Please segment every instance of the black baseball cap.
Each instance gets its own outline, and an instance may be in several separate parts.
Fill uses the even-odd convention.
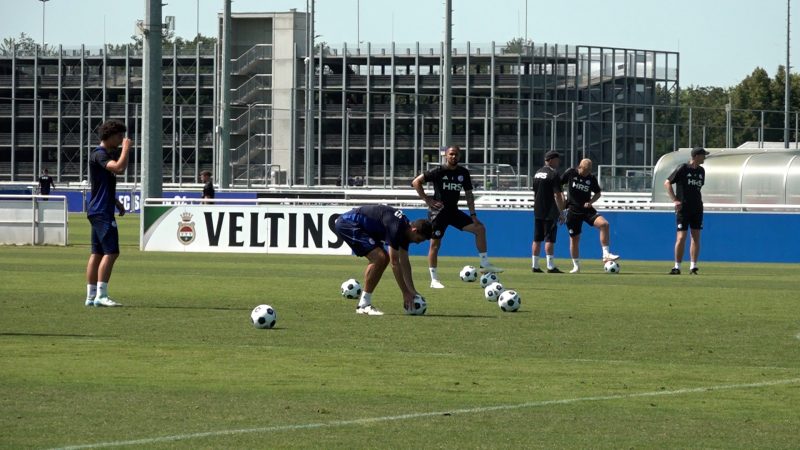
[[[709,155],[710,153],[703,148],[701,147],[696,147],[691,150],[691,156],[694,157],[700,155]]]
[[[545,155],[545,161],[549,161],[551,159],[555,158],[559,158],[561,157],[560,153],[555,150],[549,150]]]

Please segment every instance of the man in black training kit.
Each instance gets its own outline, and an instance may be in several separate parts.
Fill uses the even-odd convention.
[[[212,182],[211,181],[211,172],[207,170],[201,172],[200,177],[200,181],[203,183],[202,198],[208,200],[215,198],[215,190]],[[209,204],[213,202],[205,202]]]
[[[534,235],[532,247],[532,272],[537,273],[543,272],[539,265],[539,258],[542,241],[545,241],[545,249],[547,269],[547,273],[564,273],[554,265],[554,244],[556,240],[558,223],[563,223],[563,212],[565,208],[565,204],[558,167],[560,163],[560,154],[554,149],[545,154],[545,165],[535,173],[532,185],[534,196]]]
[[[39,195],[50,195],[51,187],[55,190],[55,186],[53,178],[49,176],[48,169],[44,169],[42,174],[39,179]]]
[[[580,273],[579,250],[579,245],[583,222],[598,229],[604,262],[618,260],[619,256],[611,253],[609,249],[610,234],[609,223],[591,206],[601,197],[601,189],[597,179],[592,173],[592,161],[588,159],[582,159],[577,168],[570,168],[563,174],[561,182],[567,185],[568,191],[566,222],[567,229],[570,236],[570,252],[574,268],[569,273]]]
[[[701,166],[709,153],[703,148],[697,147],[691,150],[691,158],[689,162],[679,165],[669,176],[664,185],[668,194],[673,201],[676,213],[677,235],[674,251],[675,263],[669,274],[680,275],[680,266],[684,253],[687,234],[687,229],[691,229],[690,260],[691,258],[690,274],[697,275],[698,271],[697,263],[700,250],[700,237],[703,226],[703,205],[701,192],[705,179],[705,171]],[[676,185],[675,191],[672,186]]]
[[[429,207],[429,217],[433,225],[433,230],[428,257],[431,280],[430,288],[442,288],[446,287],[439,281],[437,272],[438,254],[441,244],[441,240],[448,226],[452,226],[462,231],[466,231],[475,235],[476,246],[480,257],[480,271],[486,273],[491,272],[496,273],[503,272],[501,268],[494,266],[489,262],[487,251],[486,230],[484,225],[478,220],[474,204],[473,188],[468,170],[458,165],[461,149],[457,146],[449,146],[446,151],[444,164],[422,174],[417,177],[412,181],[412,185],[420,196]],[[458,202],[460,198],[462,187],[470,213],[469,216],[458,209]],[[429,197],[424,191],[424,185],[427,181],[434,184],[434,197]]]
[[[86,306],[107,307],[122,306],[108,297],[108,284],[114,264],[119,255],[119,239],[117,225],[114,217],[115,207],[123,217],[125,210],[123,206],[116,198],[116,176],[124,173],[128,164],[131,140],[125,137],[126,128],[124,124],[115,120],[108,120],[99,127],[100,145],[91,152],[89,159],[89,175],[91,182],[91,198],[88,206],[87,217],[91,224],[91,252],[86,269],[87,289]],[[120,145],[122,146],[121,153],[117,153]]]
[[[412,273],[408,255],[408,247],[411,242],[418,243],[431,238],[432,232],[432,225],[428,220],[420,219],[410,222],[403,212],[386,205],[371,205],[355,208],[339,216],[335,222],[336,233],[350,246],[356,256],[367,258],[369,262],[364,275],[365,282],[357,308],[355,313],[360,314],[379,316],[384,314],[371,304],[371,297],[387,266],[391,262],[393,273],[403,296],[405,309],[410,309],[417,292],[413,284]],[[388,253],[384,248],[384,244],[389,246]]]

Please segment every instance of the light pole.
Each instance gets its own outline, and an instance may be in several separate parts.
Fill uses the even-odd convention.
[[[556,150],[556,121],[558,118],[567,114],[567,112],[556,114],[551,113],[547,112],[542,113],[551,117],[551,146],[550,150]]]
[[[42,4],[42,39],[41,43],[42,51],[44,51],[45,39],[45,5],[48,0],[38,0],[43,3]]]

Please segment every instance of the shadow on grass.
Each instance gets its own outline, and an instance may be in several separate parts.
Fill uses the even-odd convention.
[[[189,310],[199,310],[222,311],[248,311],[252,308],[228,307],[214,307],[202,306],[180,305],[139,305],[141,306],[133,305],[125,305],[125,309],[166,309]]]
[[[74,334],[47,333],[16,332],[1,332],[0,336],[14,336],[37,337],[62,337],[85,338],[110,338],[115,336],[96,335]]]

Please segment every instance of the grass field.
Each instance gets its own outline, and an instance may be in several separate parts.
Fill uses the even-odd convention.
[[[523,309],[510,315],[484,299],[478,285],[457,280],[459,267],[476,260],[442,258],[439,265],[447,290],[431,291],[423,258],[412,258],[417,286],[429,302],[427,316],[405,316],[394,279],[388,272],[373,299],[388,315],[370,318],[354,314],[355,302],[339,297],[339,284],[348,277],[362,279],[364,261],[353,257],[215,255],[138,252],[138,216],[120,219],[123,247],[110,286],[111,296],[127,306],[113,309],[84,308],[88,226],[83,216],[73,215],[70,222],[72,246],[65,248],[0,247],[0,446],[9,448],[126,445],[156,448],[797,448],[800,434],[800,321],[798,317],[799,265],[702,264],[702,276],[666,276],[670,264],[622,261],[622,275],[606,275],[597,262],[581,275],[531,275],[528,260],[496,259],[509,270],[501,276],[502,283],[521,292]],[[276,330],[256,330],[248,323],[251,308],[267,302],[279,311]]]

